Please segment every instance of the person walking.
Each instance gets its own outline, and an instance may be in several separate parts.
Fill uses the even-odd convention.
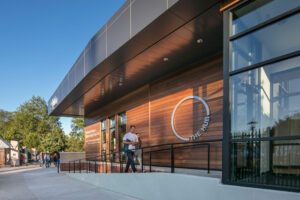
[[[57,162],[56,151],[53,155],[53,158],[54,166],[57,167]]]
[[[50,151],[49,154],[49,167],[50,167],[53,160],[53,155],[50,154]]]
[[[57,173],[61,172],[60,171],[60,153],[58,152],[56,152],[57,166]]]
[[[127,164],[127,156],[129,144],[124,144],[124,159],[126,162]],[[128,139],[125,141],[130,142]]]
[[[135,129],[135,125],[131,125],[130,127],[130,131],[125,134],[123,138],[123,143],[130,145],[128,146],[127,157],[127,161],[125,171],[125,173],[128,173],[129,167],[130,165],[134,174],[136,171],[134,160],[134,157],[135,145],[139,144],[138,143],[138,137],[134,133]]]
[[[44,153],[43,160],[45,166],[46,168],[46,159],[47,155],[46,154],[48,153]]]
[[[22,166],[24,158],[22,154],[21,153],[20,160],[20,166]]]
[[[44,163],[43,152],[40,152],[39,157],[40,168],[41,167],[42,167]]]
[[[138,160],[140,169],[142,170],[142,150],[140,149],[142,145],[142,142],[140,133],[136,133],[138,140],[138,144],[134,147],[136,148],[135,155],[136,160]]]
[[[45,156],[45,161],[46,165],[45,163],[46,168],[49,168],[50,166],[50,155],[48,151]]]
[[[9,153],[7,153],[6,158],[6,164],[10,164],[10,157]]]

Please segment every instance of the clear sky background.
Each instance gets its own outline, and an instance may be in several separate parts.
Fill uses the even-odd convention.
[[[84,48],[88,42],[92,37],[108,20],[122,5],[127,0],[0,0],[0,109],[8,111],[15,111],[19,105],[30,99],[33,95],[42,97],[47,102]],[[70,133],[70,122],[71,118],[60,118],[66,134]]]

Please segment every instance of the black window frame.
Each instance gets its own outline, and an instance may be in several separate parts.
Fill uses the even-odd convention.
[[[300,11],[300,7],[295,8],[268,20],[254,26],[246,30],[232,36],[230,34],[230,26],[231,22],[230,20],[231,10],[240,6],[248,1],[241,1],[241,2],[224,11],[223,14],[223,81],[224,87],[223,110],[223,139],[222,152],[223,150],[222,159],[222,183],[225,184],[242,186],[271,189],[291,191],[300,192],[300,189],[283,186],[257,184],[249,183],[241,183],[231,182],[230,178],[231,162],[231,144],[238,142],[245,142],[285,140],[300,139],[300,135],[294,136],[287,136],[260,138],[234,139],[231,138],[230,128],[231,122],[231,108],[230,77],[237,74],[262,67],[263,66],[271,64],[288,59],[295,57],[300,55],[300,50],[274,58],[249,66],[231,71],[230,67],[231,57],[230,53],[231,51],[231,47],[230,42],[236,39],[241,37],[279,21],[295,14]]]

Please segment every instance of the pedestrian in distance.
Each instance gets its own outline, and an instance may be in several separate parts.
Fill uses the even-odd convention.
[[[42,167],[44,163],[43,152],[40,152],[39,157],[40,168],[41,167]]]
[[[44,153],[43,156],[43,160],[45,168],[46,166],[46,159],[47,155],[46,154],[48,153]]]
[[[54,166],[57,167],[57,162],[56,151],[53,155],[53,158]]]
[[[48,151],[45,156],[45,164],[46,168],[49,168],[50,166],[50,155]]]
[[[125,171],[125,173],[128,173],[129,167],[130,165],[134,174],[136,171],[134,160],[134,157],[135,145],[139,144],[138,143],[138,138],[136,134],[134,134],[135,132],[135,125],[131,125],[130,128],[129,132],[126,133],[123,138],[123,143],[130,145],[128,146],[127,157],[127,161]]]
[[[6,156],[6,162],[7,164],[10,163],[10,157],[9,152]]]
[[[22,154],[20,156],[20,166],[22,166],[24,158]]]
[[[49,167],[50,167],[53,160],[53,156],[49,153]]]
[[[57,171],[59,174],[60,170],[60,153],[58,152],[56,152],[57,166]]]

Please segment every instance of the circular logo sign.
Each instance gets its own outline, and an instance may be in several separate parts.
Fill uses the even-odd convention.
[[[50,106],[51,104],[51,109],[55,109],[53,108],[57,105],[58,101],[58,98],[55,96],[51,101]]]
[[[205,132],[208,126],[210,119],[210,112],[209,108],[207,104],[203,99],[198,96],[189,96],[182,99],[182,100],[178,102],[174,109],[172,113],[171,122],[171,127],[173,132],[178,139],[185,141],[189,141],[194,140],[198,138],[202,135],[202,132]],[[206,115],[204,118],[204,120],[200,130],[199,130],[191,136],[187,138],[180,136],[175,129],[174,124],[174,118],[177,108],[185,101],[190,99],[195,99],[201,102],[204,106],[206,111]]]

